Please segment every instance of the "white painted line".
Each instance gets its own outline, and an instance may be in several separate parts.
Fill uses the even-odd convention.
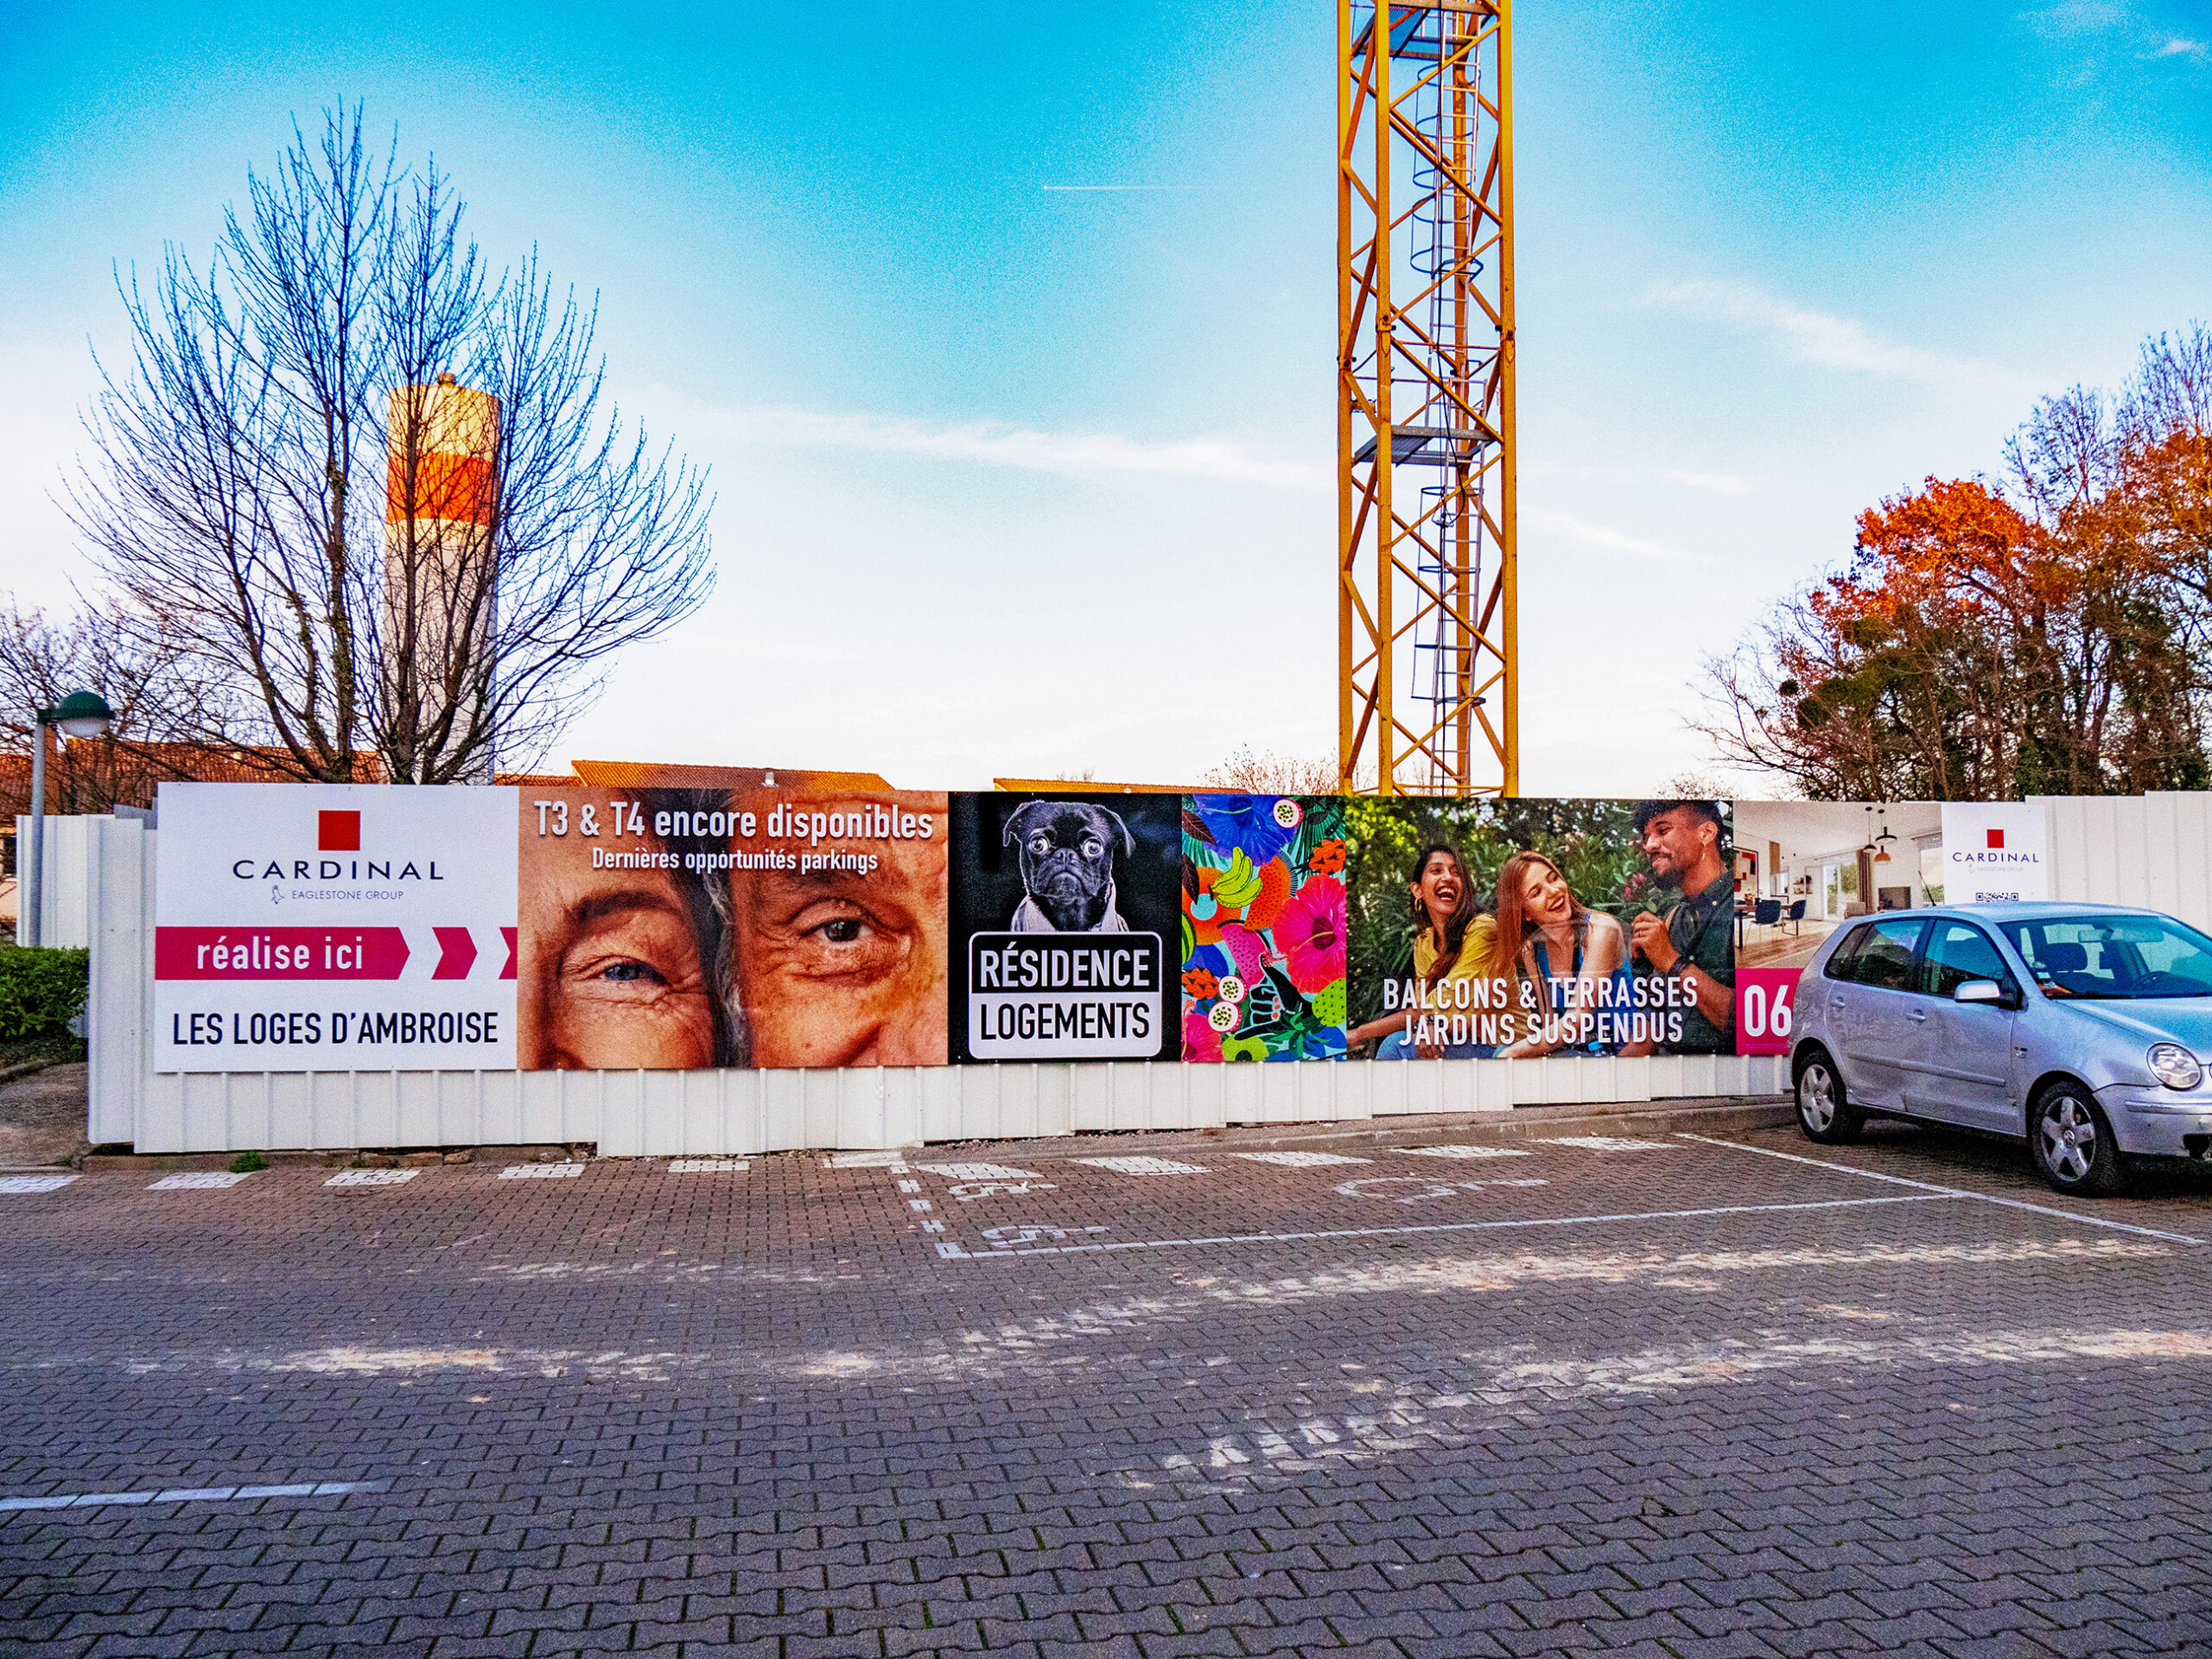
[[[1134,1176],[1174,1175],[1212,1173],[1205,1167],[1160,1158],[1144,1156],[1128,1156],[1073,1160],[1078,1163],[1104,1168],[1122,1174]]]
[[[1661,1142],[1620,1136],[1589,1135],[1545,1139],[1544,1144],[1571,1147],[1598,1152],[1617,1152],[1674,1150],[1680,1149],[1669,1142]]]
[[[0,1497],[0,1511],[14,1511],[199,1501],[248,1501],[273,1497],[327,1496],[387,1491],[393,1483],[389,1479],[353,1482],[311,1482],[272,1485],[162,1490],[156,1491],[51,1495],[41,1497]]]
[[[906,1200],[909,1211],[918,1213],[925,1213],[933,1211],[933,1201],[925,1198],[913,1198]]]
[[[935,1248],[940,1258],[982,1261],[1042,1254],[1078,1254],[1252,1243],[1306,1241],[1564,1226],[1834,1209],[1940,1201],[1953,1195],[1931,1193],[1909,1196],[1713,1207],[1677,1211],[1303,1231],[1027,1248],[969,1253],[956,1243],[940,1243]]]
[[[920,1224],[922,1231],[934,1233],[942,1233],[945,1229],[945,1223],[940,1219],[924,1220]]]
[[[823,1160],[823,1166],[830,1168],[903,1168],[907,1160],[906,1153],[895,1150],[835,1153]]]
[[[928,1164],[915,1166],[924,1171],[957,1181],[1000,1179],[1003,1180],[1039,1179],[1034,1173],[1007,1166],[981,1162],[955,1162],[941,1164]]]
[[[586,1166],[581,1163],[563,1163],[512,1166],[502,1169],[499,1179],[556,1179],[579,1177]]]
[[[1240,1160],[1290,1167],[1309,1167],[1338,1165],[1370,1163],[1371,1160],[1315,1151],[1287,1150],[1256,1153],[1230,1154]]]
[[[1685,1132],[1675,1132],[1681,1139],[1809,1166],[1834,1173],[1910,1187],[1934,1195],[1969,1199],[2136,1235],[2183,1243],[2202,1244],[2208,1241],[2190,1236],[2088,1216],[2049,1206],[1872,1172],[1817,1159]]]
[[[421,1172],[416,1169],[347,1169],[342,1171],[323,1184],[327,1186],[378,1186],[402,1185],[416,1178]]]
[[[149,1185],[146,1191],[204,1190],[229,1188],[248,1179],[251,1173],[238,1173],[208,1172],[198,1172],[166,1176]]]
[[[54,1191],[79,1179],[77,1173],[62,1174],[16,1175],[0,1176],[0,1193],[32,1193]]]
[[[1440,1144],[1432,1146],[1395,1147],[1388,1149],[1398,1154],[1458,1159],[1490,1159],[1534,1155],[1524,1149],[1484,1145],[1459,1144]]]
[[[693,1159],[672,1160],[667,1166],[667,1173],[673,1174],[745,1173],[749,1168],[748,1160],[734,1159]]]
[[[909,1179],[899,1179],[895,1184],[897,1191],[902,1193],[915,1194],[922,1192],[925,1189],[920,1182]]]

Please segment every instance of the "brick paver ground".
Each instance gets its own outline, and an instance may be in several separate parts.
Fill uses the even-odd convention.
[[[0,1651],[75,1656],[368,1650],[395,1656],[578,1653],[1255,1655],[2113,1655],[2212,1649],[2205,1558],[2212,1518],[2212,1179],[2183,1174],[2105,1205],[2063,1203],[2031,1180],[2016,1150],[1900,1127],[1838,1152],[1778,1131],[1498,1138],[1409,1128],[1392,1138],[1117,1137],[911,1152],[901,1167],[827,1167],[821,1154],[753,1159],[746,1171],[671,1174],[666,1160],[594,1161],[575,1178],[502,1179],[497,1166],[435,1168],[400,1185],[328,1187],[329,1171],[280,1166],[226,1189],[147,1192],[148,1174],[103,1170],[52,1192],[0,1193],[0,1500],[196,1491],[234,1495],[0,1510]],[[254,1497],[234,1489],[327,1482],[375,1490]],[[1156,1159],[1189,1171],[1137,1173],[1090,1159]],[[1287,1149],[1365,1161],[1253,1160]]]

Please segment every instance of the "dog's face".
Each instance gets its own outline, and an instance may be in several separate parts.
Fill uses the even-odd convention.
[[[1109,810],[1084,802],[1032,802],[1020,807],[1007,821],[1003,840],[1018,849],[1024,888],[1057,926],[1071,931],[1092,926],[1104,912],[1117,852],[1134,852],[1134,839],[1120,816]]]

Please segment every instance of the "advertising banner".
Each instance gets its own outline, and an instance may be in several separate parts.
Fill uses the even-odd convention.
[[[163,782],[159,788],[154,986],[155,1069],[171,1071],[511,1069],[517,1064],[515,790]]]
[[[1734,1051],[1736,890],[1732,868],[1732,804],[1725,801],[1478,800],[1400,797],[1354,798],[1344,806],[1351,903],[1351,1049],[1378,1059],[1429,1058],[1519,1059],[1542,1056],[1728,1052]]]
[[[859,789],[787,789],[767,785],[728,789],[563,789],[520,794],[522,1068],[526,1069],[667,1069],[944,1065],[947,1062],[948,798],[944,793]]]
[[[1178,1058],[1182,1049],[1171,994],[1179,958],[1169,954],[1180,924],[1181,797],[1173,794],[1087,795],[1067,791],[1050,795],[1003,792],[951,796],[952,921],[950,964],[953,1058],[963,1061]]]
[[[1181,982],[1185,1059],[1200,1062],[1339,1059],[1344,1057],[1348,947],[1344,799],[1334,797],[1281,797],[1221,794],[1185,797],[1182,815]]]
[[[164,1069],[678,1070],[1185,1059],[1194,1063],[1784,1052],[1795,968],[1877,882],[1885,905],[1917,899],[1846,804],[1141,793],[899,791],[864,776],[636,767],[622,785],[556,783],[526,789],[164,785],[156,957],[158,1062]],[[1935,861],[1934,811],[1891,806],[1908,853]],[[1785,894],[1826,880],[1812,921]]]
[[[1944,902],[1943,807],[1933,802],[1799,801],[1780,802],[1738,801],[1733,813],[1738,889],[1738,1052],[1780,1055],[1790,1052],[1798,975],[1840,928],[1859,917]]]
[[[2040,804],[2023,803],[1944,803],[1941,808],[1945,900],[1955,905],[2047,900],[2050,897],[2046,810]]]

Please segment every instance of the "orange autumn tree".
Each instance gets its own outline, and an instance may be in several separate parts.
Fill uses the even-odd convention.
[[[2183,344],[2201,399],[2160,395],[2160,365],[2177,359],[2177,347],[2155,340],[2127,400],[2110,416],[2093,391],[2046,400],[2008,446],[2011,491],[1976,480],[1936,480],[1863,512],[1848,566],[1777,604],[1734,654],[1706,665],[1712,717],[1700,726],[1729,761],[1783,778],[1810,798],[1971,799],[2202,787],[2208,776],[2203,704],[2212,652],[2212,344],[2202,330]]]

